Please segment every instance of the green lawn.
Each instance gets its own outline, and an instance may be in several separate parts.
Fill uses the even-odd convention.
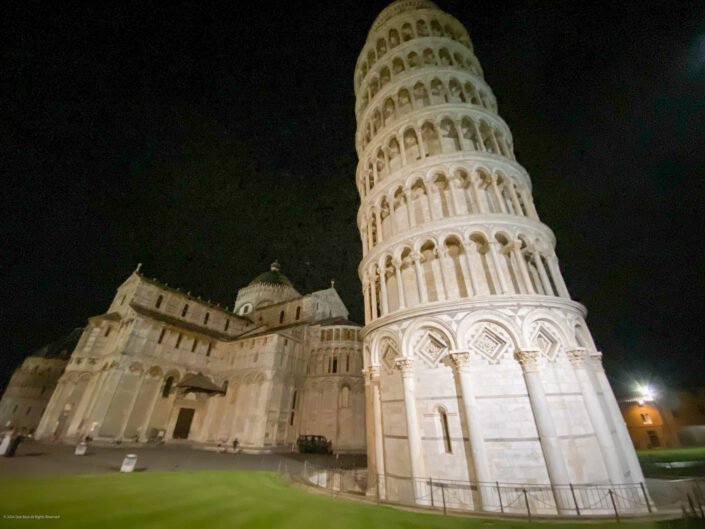
[[[645,476],[650,477],[705,477],[705,447],[694,447],[690,448],[670,448],[643,450],[637,452]],[[673,462],[696,462],[691,466],[676,468],[665,468],[658,463],[670,463]]]
[[[168,528],[211,529],[262,529],[266,528],[307,529],[401,528],[406,529],[467,529],[493,527],[502,529],[521,528],[585,528],[586,524],[548,523],[527,523],[505,520],[485,520],[411,512],[314,494],[287,484],[272,473],[235,471],[204,471],[200,472],[169,472],[86,475],[32,478],[0,478],[0,515],[30,514],[41,515],[61,515],[59,520],[32,521],[3,518],[0,527],[5,528],[22,527],[128,529]],[[591,526],[604,528],[686,527],[679,522],[643,523],[599,523]]]

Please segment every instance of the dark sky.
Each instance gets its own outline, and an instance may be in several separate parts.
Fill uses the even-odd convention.
[[[387,2],[258,2],[210,7],[208,3],[146,2],[108,7],[98,3],[77,9],[28,1],[5,7],[1,22],[0,166],[2,170],[2,295],[0,388],[23,357],[106,309],[116,289],[140,261],[148,275],[230,306],[237,290],[276,259],[301,292],[326,287],[332,277],[356,320],[361,321],[361,294],[356,270],[361,253],[356,216],[353,69],[371,23]],[[699,2],[486,2],[440,0],[439,5],[467,26],[503,116],[513,131],[518,158],[531,174],[539,214],[556,233],[561,266],[572,296],[588,306],[590,326],[613,381],[653,378],[664,383],[698,383],[705,373],[702,307],[705,300],[705,188],[705,12]]]

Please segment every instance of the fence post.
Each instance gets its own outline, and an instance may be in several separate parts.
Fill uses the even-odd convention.
[[[688,501],[690,507],[694,518],[697,518],[697,511],[695,510],[695,506],[691,496],[690,493],[686,493],[686,494]]]
[[[498,495],[500,509],[501,513],[504,513],[504,509],[503,504],[501,493],[501,489],[499,484],[497,480],[496,482],[496,487]]]
[[[527,509],[528,521],[530,522],[532,521],[530,507],[528,499],[528,494],[526,488],[522,489],[525,501],[526,509]]]
[[[446,507],[445,492],[444,493],[445,484],[441,483],[440,485],[442,496],[443,508],[443,512],[445,516],[447,513]]]
[[[640,482],[640,486],[649,513],[653,512],[648,496],[645,486],[644,482]]]
[[[431,477],[429,477],[430,494],[432,506],[432,507],[436,506],[434,505],[433,486],[433,482]]]
[[[572,483],[569,483],[569,485],[572,497],[575,505],[576,511],[577,516],[580,516],[581,514],[578,502],[575,494],[574,487]]]
[[[619,515],[619,514],[612,489],[608,489],[609,494],[613,508],[615,513],[616,520],[619,524],[621,521]]]

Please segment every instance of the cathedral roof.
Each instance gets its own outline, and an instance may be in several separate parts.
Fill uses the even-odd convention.
[[[260,284],[266,285],[294,287],[290,281],[285,275],[280,272],[280,263],[276,260],[271,264],[270,270],[259,275],[249,283],[249,286]]]

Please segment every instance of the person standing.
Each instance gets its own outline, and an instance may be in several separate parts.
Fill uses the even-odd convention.
[[[14,457],[15,454],[20,444],[24,439],[23,432],[21,431],[14,435],[11,440],[10,444],[4,456],[7,457]]]

